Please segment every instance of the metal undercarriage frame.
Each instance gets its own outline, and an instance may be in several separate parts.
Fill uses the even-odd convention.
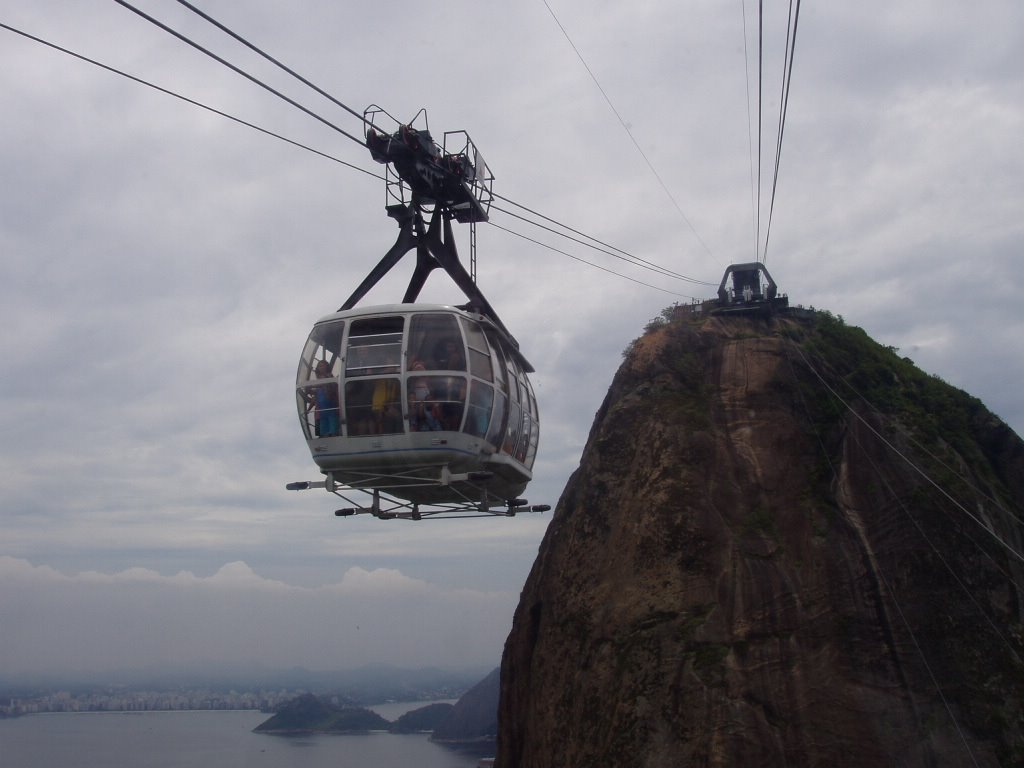
[[[408,473],[383,474],[372,472],[361,473],[347,470],[345,476],[362,475],[357,481],[367,487],[360,487],[351,481],[347,484],[336,483],[329,473],[326,480],[288,483],[287,490],[301,490],[323,488],[353,506],[337,509],[334,516],[345,517],[362,514],[369,514],[380,519],[400,519],[413,520],[502,516],[510,517],[522,512],[545,512],[550,510],[550,505],[530,505],[526,499],[501,499],[488,493],[485,485],[491,474],[484,471],[454,475],[442,466],[440,478],[435,480]],[[389,489],[403,489],[432,486],[444,487],[462,497],[461,501],[421,503],[399,498],[388,492]],[[370,497],[369,505],[361,504],[349,496],[357,494]],[[466,485],[474,494],[458,489]]]

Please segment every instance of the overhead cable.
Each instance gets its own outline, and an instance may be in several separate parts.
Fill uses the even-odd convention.
[[[348,132],[277,90],[194,41],[132,5],[125,0],[114,0],[114,1],[182,41],[198,50],[281,99],[362,146],[364,140]]]
[[[352,115],[365,122],[364,116],[352,109],[329,93],[278,60],[245,38],[212,17],[186,0],[176,0],[182,5],[275,65]],[[716,284],[697,280],[665,268],[610,245],[588,235],[507,198],[495,193],[494,197],[502,200],[523,209],[560,227],[590,240],[602,246],[619,252],[641,265],[646,265],[668,276],[691,282],[712,286]],[[605,93],[606,99],[614,112],[619,115]],[[599,83],[597,83],[599,89],[605,94]],[[594,247],[586,243],[580,243],[589,247]],[[623,121],[623,127],[630,131]],[[567,239],[581,242],[571,237]],[[549,5],[549,11],[555,16]]]
[[[877,464],[869,455],[865,454],[876,475],[881,481],[892,498],[898,505],[963,592],[982,616],[1013,658],[1020,664],[1020,656],[975,596],[935,545],[881,472]],[[973,762],[977,764],[956,718],[949,705],[907,618],[903,612],[895,592],[879,570],[874,573],[890,596],[939,695]],[[972,537],[968,537],[990,560],[995,568],[1007,578],[1011,578]],[[826,461],[832,469],[835,478],[835,470],[828,452],[825,448],[816,429],[814,431]],[[803,396],[798,389],[798,393],[808,419],[813,422],[811,415]],[[787,344],[786,355],[791,373],[795,375],[791,355]]]
[[[958,468],[949,465],[925,446],[912,434],[908,433],[906,437],[914,444],[916,448],[924,452],[930,459],[938,464],[945,470],[955,476],[971,490],[991,502],[995,508],[1015,521],[1019,525],[1024,526],[1024,519],[1017,515],[1002,502],[996,499],[986,490],[977,486],[971,479],[962,474]],[[836,378],[861,401],[865,403],[875,414],[882,416],[883,412],[865,396],[844,376],[839,373],[826,362],[819,358],[819,362],[825,365]],[[896,376],[895,371],[890,371],[891,375]]]
[[[183,101],[290,144],[379,180],[385,180],[385,177],[250,122],[227,113],[141,78],[0,22],[0,27],[38,43]],[[600,240],[503,196],[495,195],[495,197],[569,232],[579,235],[583,240],[523,216],[497,208],[503,213],[564,238],[664,276],[693,283],[711,286],[716,284],[695,279],[667,269]],[[355,138],[307,108],[266,86],[247,73],[209,52],[153,19],[138,11],[122,0],[115,0],[179,38],[203,51],[219,62],[270,91],[307,114],[335,128],[350,138]],[[577,261],[633,282],[678,296],[683,295],[631,278],[500,226],[498,228],[565,255]],[[361,145],[365,145],[361,139],[355,139]],[[319,88],[310,84],[316,91],[321,92]],[[342,103],[332,98],[333,103]]]
[[[313,83],[279,61],[249,41],[196,7],[186,0],[178,0],[179,3],[220,29],[233,38],[258,54],[332,102],[360,120],[365,121],[364,116],[346,105]]]
[[[828,363],[819,357],[818,360],[819,364],[831,369],[831,373],[853,391],[855,395],[877,414],[882,415],[880,411],[869,401],[856,391],[849,382],[828,365]],[[814,433],[823,456],[830,469],[833,482],[839,477],[836,469],[816,427]],[[969,539],[1000,573],[1009,580],[1013,579],[992,556],[970,536],[966,534],[966,528],[964,534]],[[1018,518],[993,499],[985,492],[977,488],[963,477],[959,476],[971,489],[989,499],[1000,510],[1019,522]],[[813,425],[814,419],[811,414],[810,409],[802,392],[798,388],[797,393],[808,423]],[[892,490],[888,483],[882,478],[884,483],[893,495],[894,499],[903,507],[905,513],[914,523],[927,541],[923,531],[900,500]],[[940,464],[946,469],[955,473],[952,469],[938,458],[929,452],[911,436],[909,436],[918,448],[924,450],[932,459]],[[792,358],[786,346],[786,359],[792,376],[796,376]],[[873,460],[869,459],[878,475],[879,471]],[[939,554],[929,540],[929,545]]]
[[[362,146],[364,142],[348,133],[316,113],[283,94],[265,83],[156,19],[137,9],[125,0],[115,1],[217,61],[323,123],[333,128]],[[198,9],[186,0],[177,1],[221,30],[285,71],[318,93],[362,120],[362,116],[320,88],[224,25]],[[649,262],[644,262],[651,268],[673,277],[692,282],[702,282],[677,273],[673,273]],[[563,236],[590,247],[595,247],[563,234]],[[629,256],[643,267],[643,260]],[[528,222],[538,226],[544,227],[534,222]],[[565,226],[555,222],[559,226]]]
[[[789,22],[787,27],[786,53],[784,63],[783,87],[780,99],[780,112],[772,187],[764,247],[762,261],[766,264],[769,239],[777,185],[784,132],[790,88],[800,5],[800,0],[796,0],[796,6],[795,15],[792,11],[793,4],[790,0],[790,18],[792,25],[792,35],[790,35]]]
[[[971,602],[986,621],[995,634],[1017,662],[1021,664],[1021,658],[1008,639],[979,602],[970,589],[960,578],[954,569],[927,535],[918,520],[914,518],[910,511],[882,473],[880,468],[867,452],[866,454],[877,478],[881,480],[886,489],[913,525],[932,551],[955,581],[963,593]],[[993,562],[997,569],[1009,578],[1009,575]]]
[[[710,249],[701,237],[674,197],[658,172],[639,144],[628,125],[624,120],[608,96],[601,84],[547,1],[542,0],[548,11],[583,65],[622,127],[626,132],[633,144],[684,221],[707,253],[713,255]]]
[[[889,594],[895,607],[934,686],[961,740],[963,746],[967,752],[974,766],[978,768],[978,763],[968,741],[938,680],[921,647],[913,630],[900,605],[892,588],[879,571],[877,576]]]
[[[372,177],[384,181],[385,177],[326,153],[245,120],[121,70],[113,67],[4,23],[0,22],[0,27],[21,36],[77,59],[150,88],[267,135]]]
[[[257,78],[251,75],[200,45],[150,16],[140,11],[124,0],[115,0],[115,1],[172,34],[188,44],[203,52],[238,73],[305,112],[316,119],[332,127],[362,145],[363,141],[346,132],[324,118],[267,85]],[[199,9],[186,0],[178,0],[179,3],[200,16],[236,40],[257,53],[335,104],[341,107],[363,121],[364,117],[327,92],[282,63],[278,60],[226,26]],[[670,271],[634,256],[626,254],[637,263],[651,265],[644,268],[651,268],[673,277],[687,281],[696,282],[704,282]],[[576,231],[551,219],[547,219],[560,226],[571,231]],[[600,242],[593,238],[583,235],[589,239]],[[535,222],[529,222],[539,226]],[[570,237],[567,239],[576,240]],[[713,285],[705,282],[704,284]],[[527,210],[524,206],[520,206]]]
[[[742,26],[743,31],[746,96],[746,104],[748,135],[748,152],[750,168],[751,214],[751,225],[754,236],[754,256],[757,261],[759,244],[756,221],[757,211],[757,206],[755,198],[754,163],[752,129],[752,122],[750,108],[750,66],[748,52],[746,10],[745,0],[741,0]]]
[[[762,167],[762,158],[763,152],[762,148],[763,102],[763,0],[759,0],[758,23],[758,131],[757,174],[757,205],[756,230],[757,250],[760,251],[761,211]],[[758,262],[760,257],[758,252]]]
[[[846,409],[891,450],[905,462],[929,484],[945,497],[956,507],[988,534],[1019,561],[1024,563],[1024,555],[1001,538],[982,521],[936,482],[922,469],[881,434],[849,404],[827,383],[823,377],[804,355],[798,346],[797,351],[805,364],[821,383]]]
[[[670,290],[635,279],[594,263],[585,260],[570,253],[492,222],[489,222],[493,227],[535,244],[566,256],[572,259],[610,274],[637,284],[683,298],[698,300],[698,298],[677,293]]]
[[[642,258],[622,249],[604,242],[510,199],[495,193],[493,197],[508,203],[532,214],[561,228],[585,238],[603,247],[598,248],[591,244],[581,241],[518,216],[523,220],[557,234],[620,259],[624,257],[640,266],[660,273],[667,276],[693,283],[715,287],[717,284],[693,278],[663,267],[655,263]],[[495,206],[491,207],[514,216],[516,215]],[[620,256],[610,251],[617,251]]]
[[[531,220],[507,210],[492,205],[492,209],[505,214],[569,240],[614,257],[632,265],[653,271],[658,274],[676,279],[681,279],[692,282],[698,281],[668,272],[657,266],[637,262],[625,257],[583,241],[547,226]]]
[[[983,489],[979,488],[955,468],[950,466],[920,443],[911,433],[905,435],[919,450],[924,452],[930,459],[955,476],[971,490],[991,502],[995,508],[1019,524],[1024,525],[1024,521]],[[828,369],[831,374],[855,395],[860,401],[865,403],[876,415],[883,416],[883,412],[855,388],[849,380],[838,372],[819,356],[818,363]],[[970,535],[965,527],[963,534],[989,562],[1000,573],[1009,581],[1014,579],[993,556]],[[913,518],[900,499],[893,492],[893,496],[941,560],[941,555],[928,540],[920,526]],[[826,453],[826,458],[833,470],[833,477],[835,477],[835,471]],[[878,475],[878,469],[873,460],[871,462]],[[810,414],[805,405],[805,410],[810,420]],[[819,443],[825,451],[819,436]],[[881,478],[888,488],[888,483]],[[952,515],[948,515],[952,521]],[[792,371],[792,360],[790,366]]]
[[[275,65],[352,115],[365,122],[364,116],[352,109],[329,93],[278,60],[245,38],[212,17],[186,0],[176,0],[182,5]],[[642,265],[646,264],[658,271],[681,280],[713,286],[716,284],[699,280],[674,272],[615,247],[601,241],[518,203],[495,193],[494,197],[521,208],[556,225],[605,247],[622,253],[630,259]],[[590,73],[610,106],[629,134],[629,129],[620,116],[587,64],[580,55],[581,60]],[[549,5],[548,10],[557,23],[561,26]],[[575,51],[575,46],[562,27],[563,32]],[[644,155],[638,144],[637,149]]]

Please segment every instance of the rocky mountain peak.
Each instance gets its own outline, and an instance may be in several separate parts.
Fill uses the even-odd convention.
[[[1024,644],[1022,640],[1024,443],[975,399],[940,381],[826,312],[775,318],[703,317],[682,309],[651,325],[627,352],[592,428],[579,468],[566,486],[522,594],[503,658],[497,766],[523,768],[538,766],[867,766],[1004,765],[1024,763]]]

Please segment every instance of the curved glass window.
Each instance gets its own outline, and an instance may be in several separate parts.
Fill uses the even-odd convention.
[[[493,402],[493,388],[489,385],[474,379],[471,383],[470,396],[464,432],[482,438],[487,434],[490,421]]]
[[[520,435],[515,453],[515,458],[521,462],[525,462],[526,452],[528,443],[531,424],[528,411],[524,409],[522,412],[522,422]]]
[[[462,318],[463,329],[465,330],[469,355],[470,371],[472,375],[489,382],[493,380],[491,356],[487,341],[478,323],[466,318]]]
[[[425,370],[447,370],[466,371],[465,349],[460,329],[455,316],[451,314],[428,313],[414,315],[411,320],[407,350],[409,369],[413,369],[416,364],[421,364]]]
[[[530,433],[529,442],[524,463],[528,469],[532,468],[535,459],[539,441],[539,414],[536,399],[532,387],[527,378],[526,383],[530,404],[530,409],[532,416],[532,427]]]
[[[496,361],[495,381],[501,394],[508,394],[506,357],[503,348],[494,336],[489,333],[487,338],[491,343],[492,360]]]
[[[494,396],[495,405],[492,417],[485,440],[499,450],[501,449],[508,417],[509,400],[507,394],[508,390],[506,360],[503,348],[499,339],[492,328],[486,328],[485,334],[490,346],[491,356],[494,363],[494,381],[496,385]]]
[[[495,406],[490,424],[486,434],[485,440],[492,445],[496,447],[500,447],[504,430],[504,420],[507,415],[507,397],[503,394],[499,392],[495,396]]]
[[[464,376],[449,376],[447,377],[437,377],[439,381],[439,399],[442,429],[449,431],[459,431],[463,420],[466,397],[466,380]]]
[[[344,327],[344,320],[319,324],[314,327],[303,349],[298,368],[296,382],[296,398],[300,422],[307,439],[340,435],[340,420],[338,378],[341,366],[341,344]]]
[[[518,440],[521,423],[521,409],[518,403],[512,402],[510,404],[508,422],[504,441],[501,448],[502,452],[510,455],[514,454],[516,444]]]
[[[514,358],[510,355],[507,360],[508,383],[510,395],[509,414],[505,436],[501,451],[514,456],[516,452],[516,447],[521,434],[523,413],[520,403],[521,395],[518,382],[519,368]]]
[[[532,390],[525,372],[520,370],[519,388],[522,400],[522,421],[519,439],[515,452],[515,458],[525,464],[528,446],[532,438],[532,433],[534,425],[535,401],[532,395]]]
[[[517,377],[518,369],[513,359],[509,357],[508,364],[508,381],[511,400],[517,403],[521,402],[521,394]]]

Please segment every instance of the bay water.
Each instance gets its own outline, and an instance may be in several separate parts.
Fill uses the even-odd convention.
[[[0,721],[0,766],[6,768],[298,768],[475,768],[480,757],[457,752],[429,741],[428,734],[393,734],[375,731],[367,734],[316,734],[292,736],[253,733],[253,729],[269,716],[255,711],[177,711],[173,712],[78,713],[38,714]],[[425,702],[384,705],[372,708],[390,720]]]

